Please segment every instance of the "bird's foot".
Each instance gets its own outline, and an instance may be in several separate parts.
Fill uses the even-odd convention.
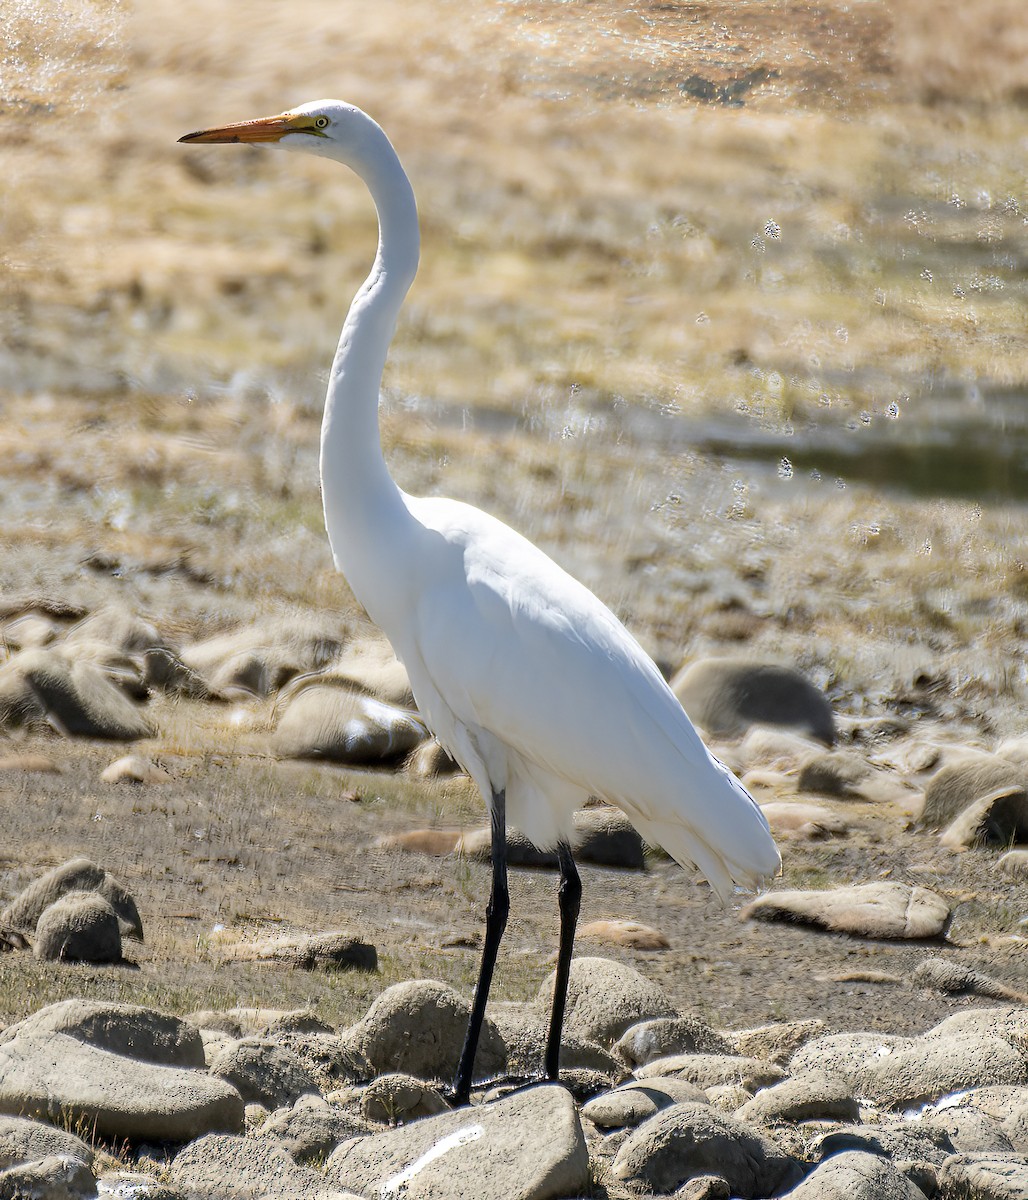
[[[541,1075],[503,1075],[480,1081],[475,1084],[475,1091],[480,1097],[480,1102],[491,1102],[536,1087],[561,1082]],[[470,1095],[461,1096],[456,1088],[442,1090],[442,1095],[447,1104],[454,1108],[464,1107],[471,1103]]]

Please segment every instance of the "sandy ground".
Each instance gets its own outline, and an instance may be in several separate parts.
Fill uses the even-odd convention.
[[[371,110],[395,136],[419,193],[426,250],[385,381],[383,436],[394,472],[408,490],[460,495],[515,523],[596,590],[667,665],[726,651],[793,662],[825,689],[841,717],[902,716],[908,737],[989,748],[1024,731],[1027,548],[1016,453],[1024,423],[1023,283],[1026,245],[1016,42],[1018,5],[995,3],[972,29],[956,4],[599,6],[408,4],[267,6],[242,22],[235,5],[147,0],[130,16],[104,5],[10,7],[3,81],[5,183],[0,240],[7,333],[0,363],[0,574],[5,620],[43,601],[69,619],[116,599],[183,641],[269,614],[336,613],[342,627],[367,633],[367,622],[331,565],[320,520],[315,468],[320,395],[340,316],[371,255],[374,220],[362,188],[323,165],[224,147],[188,152],[174,138],[201,125],[270,112],[319,94],[341,94]],[[488,881],[481,866],[376,849],[376,837],[416,826],[455,827],[481,819],[466,785],[276,762],[249,730],[269,716],[259,703],[236,712],[155,704],[159,737],[141,748],[168,766],[171,784],[122,790],[98,782],[117,748],[45,738],[15,739],[4,751],[45,753],[62,773],[0,775],[8,838],[0,885],[9,895],[49,866],[82,852],[105,864],[135,892],[149,936],[137,970],[46,969],[19,955],[0,958],[0,1016],[12,1019],[65,994],[117,995],[182,1011],[217,1004],[315,1004],[328,1020],[350,1020],[387,982],[420,974],[471,985]],[[634,875],[586,867],[583,920],[627,916],[662,930],[670,951],[626,955],[688,1009],[726,1026],[816,1015],[833,1027],[918,1031],[971,999],[831,977],[874,969],[905,977],[922,957],[943,952],[1028,991],[1023,944],[1012,939],[1028,909],[1026,889],[995,873],[996,849],[946,853],[895,804],[835,801],[854,825],[849,837],[784,847],[787,885],[897,879],[940,889],[956,907],[947,947],[871,943],[739,920],[666,862]],[[226,962],[225,939],[347,925],[381,947],[381,975],[326,978]],[[524,1000],[548,971],[556,924],[552,877],[519,871],[496,996]],[[974,49],[959,63],[943,52],[955,37]]]

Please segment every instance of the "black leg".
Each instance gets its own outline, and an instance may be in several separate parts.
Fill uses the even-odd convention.
[[[560,871],[560,882],[558,896],[560,919],[559,947],[550,1024],[545,1053],[545,1073],[548,1080],[558,1081],[560,1044],[567,994],[567,990],[576,925],[580,910],[582,885],[569,845],[563,842],[558,845],[558,859]]]
[[[487,910],[485,937],[479,975],[464,1044],[455,1080],[453,1099],[458,1106],[468,1103],[476,1053],[498,949],[505,929],[509,912],[509,898],[507,878],[505,795],[501,792],[493,794],[490,810],[491,834],[492,888]]]

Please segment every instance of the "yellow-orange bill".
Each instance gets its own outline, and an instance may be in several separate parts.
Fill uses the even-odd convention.
[[[289,133],[306,131],[305,123],[309,124],[309,118],[288,114],[240,122],[190,133],[179,138],[178,142],[189,143],[261,143],[276,142]]]

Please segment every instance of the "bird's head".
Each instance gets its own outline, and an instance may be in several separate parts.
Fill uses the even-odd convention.
[[[379,127],[357,107],[335,100],[322,100],[304,104],[280,114],[201,130],[185,135],[177,140],[189,144],[236,143],[263,144],[304,151],[345,162],[361,159],[368,135]]]

